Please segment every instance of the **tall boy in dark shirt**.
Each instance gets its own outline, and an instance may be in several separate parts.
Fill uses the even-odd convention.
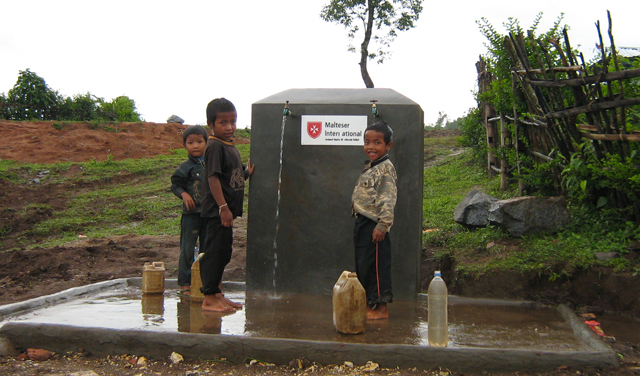
[[[228,100],[224,98],[218,98],[210,102],[207,107],[207,122],[213,133],[208,142],[205,153],[205,174],[204,187],[205,195],[203,199],[202,217],[206,219],[207,236],[204,253],[200,261],[200,267],[203,286],[201,290],[204,295],[202,310],[207,311],[232,312],[242,307],[239,303],[233,302],[226,298],[221,290],[221,283],[224,270],[231,258],[233,238],[233,221],[237,216],[242,216],[245,180],[254,172],[254,165],[249,161],[246,170],[242,164],[239,152],[231,139],[235,133],[236,127],[237,113],[234,105]]]

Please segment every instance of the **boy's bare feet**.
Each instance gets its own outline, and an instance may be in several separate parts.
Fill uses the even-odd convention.
[[[389,317],[389,314],[386,303],[380,303],[376,306],[375,310],[370,308],[368,305],[366,308],[367,320],[372,320],[385,319]]]
[[[202,305],[202,311],[227,312],[235,312],[235,308],[227,304],[224,299],[225,299],[222,293],[219,293],[214,295],[205,295]]]

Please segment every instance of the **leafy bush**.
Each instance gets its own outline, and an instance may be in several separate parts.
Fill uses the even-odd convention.
[[[138,122],[142,121],[141,116],[137,113],[136,108],[135,101],[125,96],[120,96],[109,102],[105,102],[104,99],[100,99],[98,110],[99,117],[107,121],[120,122]]]
[[[70,121],[91,121],[97,119],[97,100],[93,98],[90,93],[74,95],[73,98],[68,97],[59,103],[58,117],[57,120]]]
[[[17,82],[14,86],[8,93],[7,99],[10,118],[14,120],[53,120],[55,117],[58,100],[59,95],[48,86],[43,78],[39,77],[36,73],[27,68],[25,71],[20,71]]]

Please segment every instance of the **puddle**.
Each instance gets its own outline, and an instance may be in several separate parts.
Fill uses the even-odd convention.
[[[79,327],[153,331],[165,333],[177,332],[215,334],[261,338],[279,338],[366,344],[397,344],[427,346],[427,304],[426,300],[396,301],[390,305],[391,319],[367,322],[366,333],[358,335],[342,335],[335,330],[332,320],[331,297],[296,294],[284,294],[278,298],[267,298],[262,294],[248,293],[246,297],[243,290],[226,290],[226,296],[245,305],[243,309],[231,314],[201,312],[200,303],[181,301],[175,290],[167,290],[164,295],[142,295],[138,287],[124,287],[77,298],[58,305],[40,308],[30,312],[6,317],[4,321],[70,325]],[[530,349],[546,351],[584,351],[585,347],[555,308],[537,308],[527,305],[461,298],[451,297],[449,305],[449,347],[511,349]]]

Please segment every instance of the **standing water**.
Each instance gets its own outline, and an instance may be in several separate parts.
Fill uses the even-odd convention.
[[[448,318],[447,314],[448,294],[447,287],[441,276],[441,271],[435,271],[435,275],[428,288],[428,341],[430,346],[446,347],[448,342]]]

